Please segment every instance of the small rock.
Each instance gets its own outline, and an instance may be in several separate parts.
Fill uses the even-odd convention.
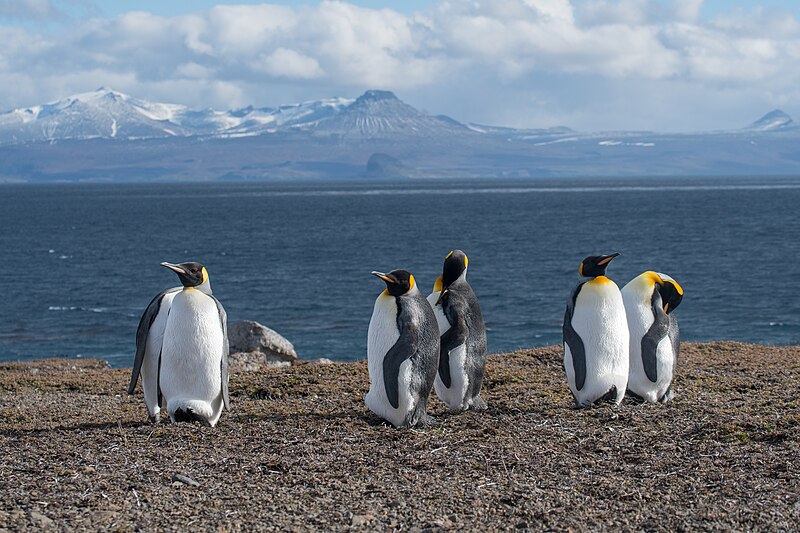
[[[45,515],[35,511],[30,512],[30,518],[34,525],[41,528],[53,527],[56,524],[53,520]]]
[[[98,523],[105,524],[112,521],[118,517],[118,513],[111,511],[96,511],[91,514],[91,518],[93,523]]]
[[[85,466],[81,468],[81,472],[85,474],[89,474],[97,472],[95,471],[97,470],[93,467],[91,466]]]
[[[172,481],[175,482],[194,487],[199,486],[198,482],[187,476],[179,473],[175,473],[172,478]]]
[[[335,362],[328,358],[319,358],[312,361],[312,364],[323,365],[330,365],[334,363]]]
[[[244,320],[229,324],[228,335],[231,353],[242,352],[259,352],[266,355],[268,361],[291,361],[297,358],[293,344],[273,330],[254,321]]]
[[[364,514],[362,515],[355,515],[352,517],[351,524],[353,526],[365,525],[375,520],[374,515],[370,514]]]

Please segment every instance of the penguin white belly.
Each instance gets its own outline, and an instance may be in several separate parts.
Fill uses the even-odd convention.
[[[637,346],[632,341],[630,370],[628,388],[632,392],[648,402],[655,403],[667,393],[672,381],[675,355],[670,336],[666,336],[659,341],[657,348],[657,382],[652,382],[646,375],[641,355],[641,340]]]
[[[149,416],[157,418],[160,412],[160,407],[158,403],[158,378],[159,358],[161,353],[166,326],[172,302],[177,292],[165,294],[161,302],[158,313],[150,328],[146,343],[146,351],[141,370],[143,392]]]
[[[672,381],[675,357],[671,339],[668,335],[660,340],[656,350],[657,364],[657,380],[654,384],[646,374],[642,357],[642,339],[650,329],[655,320],[652,309],[648,303],[641,301],[640,296],[633,291],[624,291],[623,296],[625,303],[630,336],[629,378],[627,388],[632,392],[648,402],[656,402],[665,395]]]
[[[397,305],[394,298],[383,292],[376,301],[368,331],[368,344],[367,348],[368,366],[370,377],[370,388],[365,399],[365,403],[372,412],[396,426],[401,426],[405,422],[407,415],[413,411],[416,406],[416,399],[410,395],[411,377],[411,360],[407,359],[400,365],[398,379],[398,408],[394,408],[389,402],[384,383],[383,364],[384,356],[395,344],[400,337],[397,325]]]
[[[571,351],[565,345],[565,363],[569,383],[579,405],[588,405],[605,395],[615,385],[617,389],[617,404],[621,403],[627,385],[629,366],[629,333],[623,299],[617,286],[609,280],[603,282],[595,281],[584,284],[576,300],[571,324],[584,344],[586,367],[586,379],[583,387],[579,392],[576,387]]]
[[[216,302],[210,297],[195,289],[188,289],[177,293],[173,300],[164,334],[161,362],[161,389],[171,418],[178,409],[189,409],[206,419],[213,426],[218,421],[222,410],[222,389],[221,366],[224,335]]]
[[[469,386],[466,374],[466,345],[462,344],[449,352],[451,387],[447,388],[441,380],[438,371],[434,382],[434,388],[438,397],[452,410],[463,410],[469,406],[463,404]],[[438,324],[440,337],[448,331],[451,326],[444,313],[441,305],[435,305],[441,291],[434,291],[426,298],[433,308]]]
[[[470,406],[465,404],[465,399],[469,384],[466,372],[466,344],[462,344],[449,352],[449,359],[451,386],[448,389],[441,380],[438,371],[434,383],[434,387],[438,397],[445,403],[450,410],[464,410]]]

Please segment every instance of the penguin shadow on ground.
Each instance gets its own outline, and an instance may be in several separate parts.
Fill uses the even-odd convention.
[[[347,410],[336,412],[271,413],[243,413],[231,414],[220,419],[219,426],[223,425],[226,420],[234,420],[239,423],[245,424],[257,421],[271,422],[275,423],[290,422],[295,423],[299,420],[307,420],[314,423],[341,420],[361,421],[369,425],[381,425],[382,419],[370,414],[364,412]]]
[[[117,421],[113,422],[82,423],[71,425],[60,425],[48,428],[30,429],[6,429],[0,430],[0,436],[7,437],[17,437],[27,435],[44,435],[53,433],[76,432],[96,430],[117,431],[121,429],[138,429],[144,427],[155,427],[154,425],[145,420],[134,422],[130,421],[126,422]]]

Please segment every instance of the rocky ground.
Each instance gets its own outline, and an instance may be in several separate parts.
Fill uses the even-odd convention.
[[[108,369],[99,361],[54,360],[0,365],[0,529],[230,530],[243,529],[315,530],[612,529],[661,530],[702,529],[795,530],[800,522],[800,347],[769,347],[724,342],[684,345],[676,400],[666,405],[638,405],[626,401],[620,409],[605,407],[584,411],[572,409],[558,347],[535,349],[490,357],[484,390],[489,412],[444,415],[442,403],[431,401],[439,424],[422,430],[396,430],[369,414],[362,402],[369,383],[366,363],[307,364],[238,373],[231,378],[232,408],[216,429],[189,424],[148,426],[141,393],[125,395],[129,371]]]

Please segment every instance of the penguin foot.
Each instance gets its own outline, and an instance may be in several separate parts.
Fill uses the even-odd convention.
[[[637,404],[641,404],[645,403],[645,399],[633,392],[629,389],[627,389],[626,393],[626,397],[628,397],[632,402],[633,403]]]
[[[157,414],[153,415],[149,415],[148,418],[148,422],[151,424],[158,425],[160,422],[160,414]]]
[[[671,400],[675,397],[675,393],[670,389],[666,390],[668,391],[657,401],[660,403],[665,403]]]
[[[204,417],[196,413],[191,408],[187,408],[183,409],[179,408],[174,412],[173,417],[174,422],[199,422],[206,426],[210,426],[209,421]]]
[[[612,384],[612,386],[606,394],[594,401],[594,405],[598,405],[602,403],[612,403],[616,404],[617,402],[618,391],[616,386]]]
[[[436,424],[437,420],[432,416],[426,413],[422,413],[414,425],[416,427],[429,427]]]
[[[480,396],[476,396],[472,401],[469,407],[469,409],[477,411],[485,411],[489,408],[487,404]]]

